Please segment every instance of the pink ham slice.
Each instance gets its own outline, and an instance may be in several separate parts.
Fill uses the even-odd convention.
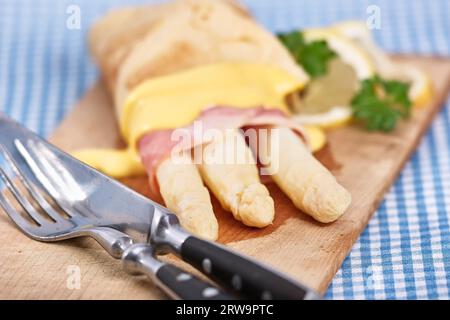
[[[264,125],[284,126],[291,128],[296,132],[308,143],[307,139],[303,132],[302,127],[290,120],[281,110],[261,107],[243,109],[223,106],[215,106],[204,110],[195,121],[191,125],[178,129],[159,130],[145,134],[139,141],[139,149],[141,160],[149,176],[150,188],[153,193],[158,194],[159,190],[156,178],[156,170],[159,164],[170,155],[171,151],[176,147],[179,151],[192,149],[193,147],[210,142],[204,133],[211,129],[221,130]],[[189,140],[184,138],[182,144],[179,139],[181,135],[184,137],[188,136]],[[197,130],[201,127],[201,131]]]

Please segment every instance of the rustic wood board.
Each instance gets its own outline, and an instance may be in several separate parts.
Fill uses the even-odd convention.
[[[329,133],[329,144],[317,156],[352,194],[353,202],[347,213],[336,222],[328,225],[320,224],[298,211],[273,183],[267,184],[276,204],[276,218],[273,225],[262,230],[248,228],[233,220],[230,214],[222,211],[214,199],[214,205],[220,226],[220,242],[277,268],[323,293],[390,186],[411,154],[446,98],[450,82],[450,60],[442,58],[399,57],[417,64],[429,71],[435,83],[435,98],[427,108],[416,110],[412,119],[403,123],[392,134],[368,133],[356,127],[339,128]],[[154,285],[141,278],[130,277],[122,271],[119,262],[112,259],[91,239],[77,239],[55,244],[48,244],[32,241],[19,232],[2,212],[0,216],[0,298],[16,299],[20,298],[35,299],[152,299],[165,297]],[[84,147],[107,147],[122,145],[108,97],[99,83],[91,89],[52,135],[50,140],[66,150]],[[146,178],[124,179],[126,184],[144,194],[148,193]],[[81,280],[79,289],[70,286],[72,265],[80,269]],[[171,257],[167,258],[181,265],[187,266]]]

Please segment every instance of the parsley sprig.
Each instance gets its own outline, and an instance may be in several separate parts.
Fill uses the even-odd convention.
[[[399,119],[406,118],[409,116],[411,109],[411,102],[408,96],[410,85],[402,81],[390,80],[384,80],[380,76],[376,75],[371,78],[362,81],[359,89],[351,101],[351,106],[353,111],[353,115],[356,120],[364,124],[367,129],[373,131],[377,130],[387,132],[392,131],[395,127]],[[290,52],[296,61],[313,79],[324,75],[328,72],[328,64],[330,60],[336,57],[336,53],[329,48],[325,40],[306,42],[302,33],[297,31],[278,34],[278,38]]]
[[[353,98],[351,104],[354,118],[363,123],[368,130],[375,131],[375,130],[387,132],[392,131],[395,127],[399,119],[406,118],[410,115],[411,107],[411,102],[408,95],[410,85],[404,82],[393,80],[384,80],[378,76],[373,77],[362,81],[361,85],[359,90]]]
[[[329,48],[326,41],[322,40],[309,42],[305,42],[303,34],[297,31],[293,31],[291,32],[277,34],[280,40],[290,52],[294,58],[313,79],[320,76],[326,74],[329,61],[337,55]]]

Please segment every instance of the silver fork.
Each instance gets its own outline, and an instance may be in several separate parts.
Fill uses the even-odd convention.
[[[223,292],[209,283],[173,265],[159,261],[155,256],[155,251],[151,245],[146,243],[134,243],[131,237],[120,231],[110,227],[94,226],[84,210],[68,204],[70,199],[82,199],[85,195],[85,191],[77,184],[49,151],[37,141],[28,140],[25,146],[21,141],[16,139],[13,143],[45,190],[43,191],[32,183],[28,173],[23,170],[4,147],[0,145],[0,152],[17,180],[5,170],[0,167],[0,177],[25,214],[20,213],[0,189],[0,205],[17,226],[28,236],[39,241],[50,242],[85,236],[92,237],[113,257],[122,260],[123,267],[126,272],[132,274],[144,274],[148,276],[169,296],[176,299],[233,299],[233,297]],[[19,188],[19,181],[24,188]]]
[[[318,295],[310,288],[262,263],[236,252],[225,246],[198,238],[184,230],[180,225],[176,216],[168,209],[141,195],[118,182],[77,160],[17,123],[5,117],[0,112],[0,143],[22,170],[28,184],[39,186],[47,192],[57,205],[70,216],[66,221],[61,221],[60,217],[49,204],[39,199],[40,190],[31,194],[46,212],[45,216],[58,222],[53,231],[46,233],[41,225],[37,228],[32,216],[39,222],[42,217],[37,214],[32,206],[22,201],[22,207],[27,209],[29,219],[24,221],[18,219],[17,223],[31,232],[36,240],[53,241],[86,234],[85,228],[94,229],[108,227],[124,233],[139,243],[149,243],[156,254],[171,252],[238,297],[250,299],[318,299]],[[24,223],[30,221],[35,225],[31,226]],[[207,290],[209,296],[215,290]]]

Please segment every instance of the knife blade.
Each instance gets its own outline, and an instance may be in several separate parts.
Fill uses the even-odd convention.
[[[110,227],[126,233],[138,242],[151,242],[159,253],[163,251],[170,251],[190,264],[209,277],[243,298],[258,299],[315,299],[320,298],[313,290],[277,271],[250,258],[244,256],[224,246],[195,237],[182,229],[176,216],[167,209],[153,201],[142,196],[134,191],[83,163],[49,143],[34,133],[0,114],[0,145],[9,150],[12,158],[22,167],[34,171],[24,164],[25,159],[16,142],[21,141],[31,141],[42,144],[47,147],[52,157],[56,157],[61,165],[55,168],[69,182],[76,201],[72,202],[71,209],[88,218],[93,227]],[[37,185],[42,185],[35,176],[31,182]]]

